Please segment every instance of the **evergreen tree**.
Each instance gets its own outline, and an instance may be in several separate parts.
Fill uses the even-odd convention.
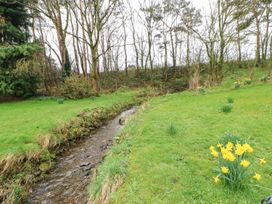
[[[14,1],[6,0],[0,0],[0,44],[21,44],[26,43],[28,38],[29,38],[28,28],[29,22],[29,15],[26,8],[27,2],[29,0],[18,0]]]

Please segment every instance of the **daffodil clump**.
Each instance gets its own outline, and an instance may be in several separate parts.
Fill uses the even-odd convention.
[[[217,175],[213,177],[213,182],[218,183],[223,182],[231,188],[236,190],[240,189],[246,185],[250,181],[259,181],[263,178],[260,173],[253,170],[253,161],[248,160],[254,151],[252,147],[247,143],[233,142],[230,141],[225,144],[220,144],[220,143],[216,146],[212,146],[208,149],[210,149],[211,156],[218,160],[219,166],[216,170]],[[262,158],[257,162],[259,167],[266,165],[266,159]]]

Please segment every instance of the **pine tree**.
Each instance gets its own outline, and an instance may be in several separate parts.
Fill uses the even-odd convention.
[[[14,1],[6,0],[0,0],[0,45],[7,44],[21,44],[26,43],[29,37],[28,29],[29,21],[29,17],[30,17],[27,11],[26,5],[28,0],[18,0]]]

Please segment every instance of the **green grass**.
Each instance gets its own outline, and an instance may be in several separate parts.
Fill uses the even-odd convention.
[[[58,100],[52,99],[40,100],[36,99],[19,102],[5,103],[0,104],[0,119],[1,123],[0,128],[0,157],[9,153],[17,153],[15,152],[34,150],[38,148],[37,142],[40,136],[49,133],[54,128],[70,120],[85,109],[92,109],[98,107],[109,107],[116,103],[126,102],[131,101],[135,93],[131,91],[126,92],[119,92],[109,95],[103,95],[100,97],[94,99],[70,100],[65,100],[63,104],[59,104]]]
[[[272,85],[259,85],[259,86],[205,95],[194,95],[188,92],[180,94],[176,94],[156,99],[150,102],[149,108],[137,116],[137,120],[131,126],[130,132],[132,145],[128,163],[129,164],[127,176],[124,184],[113,197],[114,203],[259,203],[262,198],[271,194],[272,173],[270,168],[272,163],[272,155],[270,150],[272,141],[272,131],[271,127],[272,121]],[[212,182],[213,170],[217,163],[212,160],[208,149],[210,145],[214,145],[228,130],[248,140],[255,150],[255,154],[260,157],[265,157],[268,161],[268,167],[264,169],[265,173],[262,180],[259,184],[270,189],[266,189],[254,187],[249,190],[234,193],[222,185],[216,185]],[[221,113],[219,109],[225,102],[228,97],[235,98],[235,103],[232,112],[228,114]],[[167,131],[171,124],[175,125],[178,134],[170,136]]]
[[[100,168],[100,173],[95,181],[90,187],[91,194],[94,198],[102,185],[104,180],[108,175],[111,179],[117,174],[125,176],[124,184],[111,196],[112,203],[142,203],[217,203],[231,204],[236,203],[260,203],[261,199],[271,194],[272,170],[271,172],[272,156],[271,150],[272,136],[272,84],[260,84],[255,81],[252,85],[246,86],[236,90],[231,88],[234,81],[234,77],[230,81],[224,82],[223,86],[209,90],[207,94],[198,94],[190,92],[168,95],[151,100],[148,106],[144,111],[140,111],[129,123],[121,135],[126,135],[122,143],[115,146]],[[262,170],[256,169],[262,173],[262,180],[258,183],[259,187],[253,186],[242,191],[234,192],[222,184],[218,185],[214,184],[212,177],[216,175],[213,170],[217,167],[217,162],[213,160],[209,152],[209,146],[217,143],[228,131],[243,138],[253,146],[255,159],[265,157],[268,163]],[[227,101],[231,97],[234,101],[232,112],[227,114],[221,112],[221,108]],[[176,132],[170,135],[169,132]]]

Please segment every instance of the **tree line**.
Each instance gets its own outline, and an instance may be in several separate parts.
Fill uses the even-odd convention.
[[[128,79],[133,71],[133,78],[142,78],[147,76],[154,80],[158,75],[161,81],[167,81],[186,76],[192,89],[199,85],[200,75],[203,71],[208,75],[205,85],[215,85],[222,81],[224,74],[224,69],[229,63],[232,68],[241,68],[249,62],[251,67],[269,66],[272,59],[271,10],[272,0],[211,0],[204,11],[200,10],[187,0],[137,0],[137,2],[128,0],[15,0],[11,1],[0,0],[0,44],[1,48],[0,63],[1,70],[14,69],[18,71],[18,67],[32,67],[31,72],[34,70],[43,76],[43,84],[48,90],[50,86],[57,86],[73,73],[81,74],[85,80],[89,80],[94,93],[98,95],[102,86],[102,78],[112,82],[114,74],[123,73]],[[28,59],[27,63],[22,63],[22,59]],[[15,56],[13,52],[18,52]]]

